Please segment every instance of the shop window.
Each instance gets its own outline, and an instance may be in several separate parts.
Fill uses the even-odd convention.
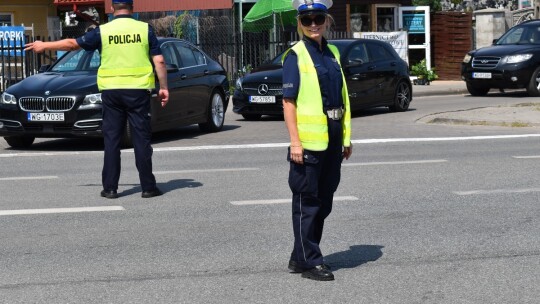
[[[13,24],[12,18],[12,14],[5,13],[1,13],[0,11],[0,26],[12,26]]]
[[[394,7],[377,7],[377,31],[380,32],[386,32],[395,31],[396,27],[396,8]]]
[[[370,31],[370,5],[351,5],[351,17],[350,23],[352,32],[366,32]]]

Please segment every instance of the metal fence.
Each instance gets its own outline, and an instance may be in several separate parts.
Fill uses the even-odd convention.
[[[198,46],[212,58],[220,62],[228,73],[229,81],[233,86],[237,78],[256,67],[280,54],[288,48],[292,42],[298,40],[298,35],[295,28],[280,27],[255,33],[241,33],[233,12],[227,11],[202,11],[198,14],[189,14],[184,12],[154,13],[139,14],[139,20],[145,21],[152,25],[159,36],[180,38],[185,39]],[[1,88],[2,92],[8,86],[38,72],[40,66],[53,63],[57,59],[56,52],[48,52],[44,54],[27,53],[22,56],[8,56],[2,55],[0,62],[0,75],[2,82]],[[329,38],[352,38],[352,33],[330,32]],[[0,40],[0,49],[8,51],[16,51],[24,53],[21,46],[17,50],[9,49],[9,44]],[[32,41],[38,38],[26,37],[26,41]]]

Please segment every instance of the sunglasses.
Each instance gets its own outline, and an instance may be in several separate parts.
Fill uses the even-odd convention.
[[[319,26],[324,24],[326,20],[326,16],[321,14],[319,14],[312,18],[309,16],[302,16],[300,19],[302,25],[307,27],[312,25],[312,24],[314,21],[316,25]]]

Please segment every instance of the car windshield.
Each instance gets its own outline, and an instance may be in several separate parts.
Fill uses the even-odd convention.
[[[496,45],[522,44],[540,44],[540,26],[516,26],[503,35],[500,39],[497,40]]]
[[[100,63],[100,55],[98,51],[86,51],[80,48],[80,50],[69,52],[58,61],[53,66],[50,71],[55,72],[64,72],[85,71],[98,70]]]

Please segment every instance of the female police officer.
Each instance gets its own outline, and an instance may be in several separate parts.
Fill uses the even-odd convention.
[[[302,272],[302,276],[306,278],[325,281],[335,279],[329,267],[324,264],[323,257],[319,246],[322,235],[324,220],[331,213],[333,197],[340,180],[340,171],[343,158],[348,159],[353,151],[350,139],[350,111],[348,95],[344,76],[339,62],[340,56],[336,47],[327,43],[324,36],[332,19],[328,12],[333,0],[293,0],[293,7],[298,10],[298,31],[302,39],[284,55],[283,70],[283,104],[285,121],[291,140],[288,157],[290,162],[289,185],[293,195],[292,211],[294,239],[294,246],[289,263],[289,269],[295,272]]]

